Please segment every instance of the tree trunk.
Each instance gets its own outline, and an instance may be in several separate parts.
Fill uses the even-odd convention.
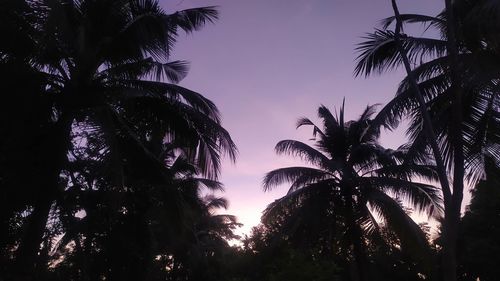
[[[352,281],[365,281],[369,280],[369,264],[366,251],[365,249],[366,245],[363,241],[363,235],[362,231],[356,221],[355,210],[357,209],[353,199],[352,198],[352,191],[351,187],[344,188],[345,192],[344,196],[346,200],[345,205],[346,218],[347,226],[347,238],[349,242],[350,246],[352,246],[355,267],[356,269],[356,274],[352,275],[352,271],[351,274]]]
[[[391,0],[396,20],[395,40],[405,68],[410,84],[411,88],[415,95],[419,104],[419,110],[423,117],[424,124],[423,129],[431,147],[436,164],[439,178],[445,202],[445,209],[447,202],[451,201],[451,193],[450,186],[441,152],[438,145],[437,139],[426,104],[415,77],[412,71],[410,62],[405,50],[400,41],[400,31],[402,26],[402,22],[398,8],[395,0]]]
[[[452,113],[455,126],[451,129],[453,144],[454,160],[453,179],[453,192],[451,192],[447,178],[445,179],[446,174],[443,174],[444,168],[444,163],[441,158],[436,138],[431,126],[426,126],[427,122],[431,123],[426,110],[423,98],[420,92],[415,78],[412,74],[408,58],[400,43],[398,43],[401,54],[411,83],[419,99],[420,109],[424,117],[424,127],[431,128],[427,134],[430,139],[431,145],[435,156],[443,192],[444,200],[445,216],[443,226],[443,242],[442,269],[444,281],[456,281],[457,259],[457,252],[458,226],[460,219],[461,209],[461,205],[463,198],[464,161],[462,131],[462,90],[459,84],[458,53],[455,34],[453,13],[451,0],[446,0],[447,30],[447,36],[448,52],[450,56],[450,67],[452,76],[451,91],[455,93],[452,103]],[[395,0],[392,0],[393,7],[396,15],[397,25],[395,37],[398,37],[401,26],[401,21]],[[425,121],[428,117],[430,121]]]
[[[369,273],[370,269],[369,268],[369,264],[366,256],[365,245],[362,239],[362,235],[358,225],[352,225],[350,240],[351,239],[353,246],[353,250],[356,264],[358,272],[358,276],[360,281],[367,281],[370,275]]]
[[[35,280],[38,268],[43,265],[38,259],[38,255],[45,231],[51,207],[59,188],[59,179],[60,173],[67,159],[66,156],[70,143],[71,125],[73,119],[67,114],[62,114],[60,118],[45,140],[46,144],[44,147],[47,149],[40,154],[41,160],[43,178],[40,180],[41,184],[41,188],[38,193],[38,199],[33,207],[33,211],[28,218],[28,222],[19,246],[16,252],[16,265],[18,273],[22,276],[26,276],[24,280]]]
[[[447,30],[447,36],[448,52],[450,56],[450,67],[452,76],[451,91],[455,93],[452,103],[452,113],[455,126],[451,129],[453,144],[454,160],[453,181],[453,192],[451,191],[448,180],[446,175],[446,171],[437,142],[430,118],[425,106],[425,102],[418,87],[417,81],[412,72],[410,64],[405,50],[399,40],[399,35],[402,23],[398,9],[395,0],[391,0],[397,22],[395,36],[398,46],[399,51],[402,57],[412,88],[416,95],[419,102],[420,110],[424,119],[424,129],[431,145],[437,166],[444,199],[445,216],[443,224],[443,242],[442,269],[444,281],[456,281],[457,257],[457,253],[458,225],[459,225],[463,195],[464,161],[462,133],[462,90],[458,83],[459,79],[458,60],[458,52],[455,34],[453,13],[451,0],[446,0]]]
[[[30,276],[34,277],[37,267],[39,263],[38,259],[38,255],[45,231],[45,229],[52,203],[51,196],[47,194],[47,196],[40,196],[34,206],[34,210],[29,217],[27,224],[27,227],[21,240],[20,245],[16,252],[16,270],[21,276],[25,276],[26,280],[32,280]]]
[[[465,169],[464,167],[463,132],[462,128],[463,118],[462,99],[463,91],[462,87],[459,83],[460,79],[460,69],[458,57],[459,53],[456,35],[454,13],[452,0],[445,0],[446,19],[447,27],[447,49],[449,56],[449,64],[451,75],[451,90],[453,94],[452,105],[453,125],[451,129],[453,150],[453,193],[451,202],[445,211],[445,218],[443,232],[444,236],[443,255],[443,275],[444,281],[457,281],[457,250],[458,230],[461,214],[461,206],[463,198],[464,180]]]

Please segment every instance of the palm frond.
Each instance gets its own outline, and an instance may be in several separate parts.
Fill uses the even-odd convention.
[[[203,7],[188,9],[176,12],[168,17],[167,22],[170,24],[174,24],[178,26],[186,32],[189,33],[198,30],[202,27],[207,23],[212,23],[218,19],[218,14],[217,7],[213,6]]]
[[[322,119],[326,130],[325,131],[329,128],[339,127],[342,122],[340,122],[338,118],[335,118],[331,112],[326,106],[322,105],[318,108],[318,117]]]
[[[315,182],[334,177],[330,173],[320,169],[305,167],[288,167],[274,170],[266,174],[263,180],[263,190],[268,191],[275,187],[285,183],[294,183],[298,179],[302,177],[308,178],[310,182]]]
[[[402,65],[402,60],[398,51],[397,45],[394,39],[394,32],[385,30],[377,30],[373,33],[369,34],[364,37],[366,41],[359,44],[356,50],[359,54],[356,59],[357,63],[354,72],[355,76],[363,75],[368,76],[374,73],[382,73],[386,71],[394,70]],[[427,58],[431,58],[442,55],[446,52],[446,41],[430,38],[411,37],[404,34],[400,39],[402,41],[403,47],[409,55],[410,61],[414,62]]]
[[[131,98],[148,96],[149,97],[155,97],[164,98],[168,102],[179,100],[180,101],[185,102],[193,108],[208,116],[215,121],[220,122],[220,115],[218,110],[214,103],[197,92],[187,89],[177,85],[166,83],[132,79],[134,80],[118,80],[112,82],[117,84],[116,89],[116,93],[126,95]]]
[[[357,120],[357,122],[364,122],[369,121],[376,112],[379,105],[380,104],[376,104],[372,105],[368,105],[360,116]]]
[[[98,78],[104,79],[106,77],[111,77],[111,79],[121,78],[124,79],[134,79],[138,77],[142,77],[151,78],[159,82],[167,80],[177,84],[180,81],[187,75],[189,67],[188,63],[184,61],[173,61],[165,63],[162,63],[155,61],[151,58],[141,60],[112,66],[102,71],[98,74]]]
[[[204,178],[190,178],[186,180],[188,181],[192,181],[196,183],[202,187],[204,187],[211,191],[218,191],[223,192],[224,190],[224,185],[220,182],[217,181]]]
[[[442,16],[432,16],[417,14],[401,14],[400,17],[403,23],[421,23],[428,26],[437,28],[438,29],[442,29],[446,26],[446,22]],[[395,18],[396,17],[392,16],[379,21],[383,29],[387,29],[394,21],[395,23]]]
[[[400,241],[401,241],[403,250],[412,255],[419,260],[426,263],[428,267],[430,267],[432,258],[432,253],[425,235],[418,225],[404,212],[399,203],[383,192],[376,190],[374,190],[369,193],[367,198],[370,206],[384,221],[390,230],[395,232]]]
[[[285,154],[293,156],[298,156],[309,164],[317,166],[326,169],[330,168],[330,161],[324,154],[310,146],[302,142],[293,140],[282,140],[275,146],[275,150],[277,154]]]
[[[442,202],[439,189],[431,185],[422,183],[412,182],[407,180],[394,178],[364,177],[359,178],[360,186],[370,189],[378,189],[385,192],[395,194],[393,195],[409,203],[417,212],[429,214],[429,216],[438,217],[442,214]]]
[[[296,127],[297,129],[303,126],[313,126],[313,138],[314,138],[319,134],[320,136],[324,136],[324,134],[322,130],[317,126],[309,119],[304,117],[297,119]]]
[[[210,211],[214,210],[215,209],[226,209],[229,207],[229,203],[228,200],[222,197],[216,197],[212,196],[208,195],[210,196],[205,196],[203,199],[203,201],[207,202],[205,204],[206,209]]]
[[[410,179],[415,177],[419,179],[424,180],[428,182],[434,182],[438,181],[437,171],[435,166],[431,165],[426,165],[410,164],[407,162],[401,165],[396,165],[386,166],[370,171],[370,173],[379,177],[391,177],[405,179]]]

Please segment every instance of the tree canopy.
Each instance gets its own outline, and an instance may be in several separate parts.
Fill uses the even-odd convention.
[[[432,16],[399,12],[396,0],[391,0],[394,15],[387,18],[355,48],[358,53],[354,76],[371,76],[404,67],[407,75],[400,83],[394,98],[381,107],[367,106],[355,120],[347,120],[345,101],[333,111],[323,104],[317,109],[319,123],[305,117],[298,119],[295,127],[312,129],[309,141],[286,139],[276,143],[275,153],[302,161],[296,166],[275,168],[264,175],[261,188],[265,191],[286,186],[288,191],[265,208],[260,222],[248,235],[238,236],[239,219],[224,212],[230,202],[221,195],[225,187],[220,180],[224,158],[234,162],[238,151],[229,132],[223,127],[218,107],[208,97],[178,84],[189,74],[189,62],[172,59],[178,38],[218,21],[219,9],[211,6],[168,12],[160,0],[1,0],[0,11],[0,92],[5,96],[0,106],[0,280],[71,280],[268,281],[301,280],[372,281],[393,280],[494,281],[500,274],[497,264],[500,253],[500,113],[499,88],[500,74],[500,5],[498,1],[445,0],[445,10]],[[391,150],[379,142],[383,129],[393,130],[406,120],[408,141]],[[461,207],[468,184],[473,198],[462,217]],[[410,24],[424,24],[425,32],[414,37],[408,30]],[[416,216],[425,221],[419,224],[412,218]]]

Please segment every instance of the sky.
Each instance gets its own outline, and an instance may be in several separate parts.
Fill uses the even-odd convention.
[[[261,213],[269,203],[286,194],[287,186],[279,187],[270,192],[264,192],[261,183],[265,173],[277,168],[300,164],[300,160],[276,155],[273,150],[276,143],[284,139],[308,140],[313,132],[308,128],[295,129],[295,121],[301,117],[308,117],[315,121],[317,108],[322,104],[334,110],[340,106],[345,97],[346,118],[355,119],[368,104],[384,104],[392,98],[403,73],[399,71],[369,78],[353,76],[356,54],[355,45],[363,41],[362,36],[379,25],[379,20],[392,15],[390,0],[160,0],[168,12],[202,6],[218,6],[221,19],[192,34],[180,36],[172,58],[187,60],[191,63],[190,72],[180,85],[196,91],[215,102],[221,113],[224,127],[228,130],[238,147],[239,153],[236,163],[224,162],[220,181],[224,183],[226,191],[223,195],[231,202],[227,213],[235,215],[244,226],[238,232],[248,234],[251,228],[259,223]],[[399,0],[401,13],[418,13],[436,15],[444,6],[443,0]],[[403,132],[387,132],[382,137],[382,144],[388,147],[397,147],[405,141]]]

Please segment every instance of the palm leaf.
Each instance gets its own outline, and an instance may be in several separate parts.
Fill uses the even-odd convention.
[[[427,268],[431,268],[433,257],[429,244],[423,232],[419,227],[402,209],[400,204],[399,204],[389,196],[382,192],[374,189],[369,193],[367,198],[370,206],[379,216],[383,218],[390,230],[395,232],[402,244],[402,249],[420,261],[425,263]]]
[[[430,27],[434,27],[440,29],[444,29],[446,23],[442,15],[437,16],[437,17],[425,15],[417,14],[400,14],[400,18],[403,23],[421,23]],[[387,29],[396,19],[393,15],[380,21],[383,29]]]
[[[373,73],[382,73],[382,72],[395,69],[402,65],[402,61],[394,37],[394,32],[385,30],[377,30],[373,33],[367,35],[363,38],[367,41],[358,44],[356,51],[360,53],[356,59],[357,63],[354,72],[355,76],[363,75],[368,76]],[[400,39],[409,56],[410,61],[414,62],[428,58],[432,58],[444,54],[446,50],[446,41],[430,38],[411,37],[404,35]]]
[[[285,183],[294,183],[298,179],[304,177],[308,178],[309,183],[316,182],[325,179],[331,178],[334,176],[329,172],[314,168],[302,167],[288,167],[274,170],[266,174],[263,180],[263,189],[266,191],[271,190],[272,188]]]
[[[299,157],[308,163],[325,169],[332,168],[331,172],[333,169],[330,164],[331,162],[326,156],[319,151],[308,145],[302,142],[293,140],[282,140],[275,146],[275,150],[277,154],[285,154]]]
[[[442,213],[440,191],[434,186],[427,184],[412,182],[402,179],[382,177],[364,177],[359,179],[360,186],[370,189],[374,188],[386,192],[391,193],[409,203],[416,211],[426,213],[430,216],[439,217]]]

